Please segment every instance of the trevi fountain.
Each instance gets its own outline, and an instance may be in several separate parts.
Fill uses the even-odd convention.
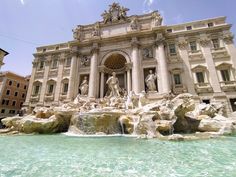
[[[26,112],[24,116],[7,117],[1,121],[6,128],[1,130],[1,160],[0,167],[2,176],[228,176],[236,176],[236,163],[235,159],[236,151],[236,140],[234,134],[236,130],[236,122],[235,113],[225,116],[224,103],[196,103],[191,94],[187,93],[176,95],[170,93],[160,96],[161,99],[155,101],[148,99],[147,95],[152,93],[156,86],[154,81],[157,76],[151,70],[145,81],[149,91],[144,91],[137,95],[133,92],[128,93],[122,92],[119,86],[119,82],[114,71],[107,81],[109,91],[103,99],[90,99],[86,97],[88,85],[85,77],[80,87],[82,94],[78,95],[74,101],[57,107],[39,107],[30,112]]]

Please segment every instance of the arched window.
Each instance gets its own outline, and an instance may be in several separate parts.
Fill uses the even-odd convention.
[[[62,85],[61,92],[63,95],[67,94],[68,90],[69,83],[69,79],[66,78],[62,80]]]
[[[40,93],[42,83],[39,81],[37,81],[33,83],[33,90],[32,95],[35,96],[39,95]]]
[[[47,83],[47,88],[46,93],[47,95],[51,95],[54,94],[55,91],[56,81],[52,80],[49,80]]]

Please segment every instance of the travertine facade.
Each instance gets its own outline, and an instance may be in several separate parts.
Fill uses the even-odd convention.
[[[22,106],[25,101],[28,87],[29,81],[29,77],[24,77],[8,71],[6,72],[4,72],[0,73],[0,119],[1,117],[12,116],[18,114]]]
[[[87,88],[88,97],[95,98],[101,98],[108,94],[108,86],[106,82],[111,73],[115,71],[119,81],[120,89],[121,93],[125,94],[132,90],[137,94],[144,90],[148,92],[149,98],[157,99],[162,95],[171,91],[175,94],[187,92],[200,97],[200,101],[207,102],[216,101],[225,102],[228,111],[235,111],[236,91],[236,80],[235,76],[236,58],[236,50],[233,43],[233,36],[230,31],[231,25],[226,23],[226,18],[222,17],[169,26],[162,25],[162,18],[157,11],[148,14],[136,16],[136,15],[127,17],[126,13],[128,9],[120,6],[114,2],[110,7],[109,11],[105,11],[102,15],[103,21],[88,25],[83,26],[79,25],[73,31],[73,40],[65,43],[39,47],[34,55],[33,68],[26,100],[25,105],[32,107],[39,105],[49,106],[58,104],[69,101],[75,98],[77,94],[82,92],[86,94]],[[148,89],[147,77],[151,72],[156,79],[153,87]],[[156,84],[156,91],[153,90]]]
[[[9,54],[9,53],[4,50],[0,48],[0,71],[3,64],[4,66],[4,64],[3,60],[5,56]]]

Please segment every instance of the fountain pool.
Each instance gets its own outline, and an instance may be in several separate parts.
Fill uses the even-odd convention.
[[[20,176],[25,177],[31,177],[45,176],[49,177],[60,176],[114,176],[162,176],[166,177],[173,176],[215,176],[236,176],[236,136],[207,140],[175,142],[152,139],[147,140],[123,137],[75,137],[63,135],[24,135],[22,136],[0,136],[0,177]]]

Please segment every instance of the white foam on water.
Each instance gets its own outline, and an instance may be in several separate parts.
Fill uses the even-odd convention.
[[[62,133],[62,134],[67,136],[82,137],[126,137],[135,138],[139,137],[137,135],[133,135],[119,134],[113,134],[105,135],[93,134],[81,135],[83,134],[78,134],[70,132],[65,132],[67,133]]]

